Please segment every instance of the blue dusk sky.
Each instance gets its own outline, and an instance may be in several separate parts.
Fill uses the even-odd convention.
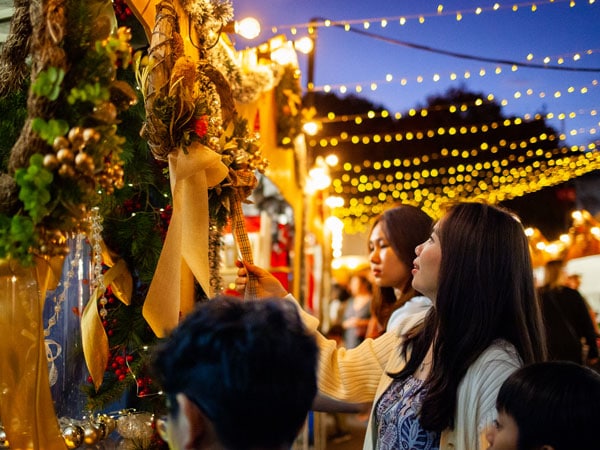
[[[307,35],[307,26],[312,17],[327,19],[341,26],[319,27],[315,58],[314,80],[317,92],[331,86],[331,92],[341,95],[355,94],[395,113],[425,106],[428,96],[442,94],[450,87],[461,87],[505,103],[504,115],[525,117],[539,113],[550,114],[549,124],[566,134],[567,145],[583,145],[600,139],[600,2],[592,0],[565,1],[561,0],[517,3],[461,0],[449,2],[382,0],[232,0],[236,19],[252,16],[261,21],[262,31],[259,37],[250,41],[237,37],[235,45],[238,50],[255,46],[281,33],[294,40]],[[306,55],[299,55],[304,87],[306,83]],[[566,70],[526,67],[526,65],[559,67]],[[516,71],[512,70],[511,62],[522,64]],[[346,23],[355,31],[345,31],[342,25]]]

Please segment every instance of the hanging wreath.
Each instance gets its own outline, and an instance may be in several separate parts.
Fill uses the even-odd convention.
[[[268,163],[261,155],[256,136],[249,133],[247,121],[237,115],[230,83],[225,75],[213,64],[210,55],[220,42],[223,27],[234,17],[230,2],[211,0],[182,1],[177,4],[170,0],[162,0],[156,4],[156,16],[147,57],[137,61],[138,83],[144,98],[146,118],[141,134],[148,144],[156,159],[168,161],[173,201],[173,213],[161,255],[143,309],[143,315],[159,338],[177,325],[180,317],[190,312],[196,300],[193,283],[197,282],[205,299],[221,291],[219,270],[221,233],[228,219],[243,222],[240,203],[247,200],[256,183],[255,170],[263,171]],[[179,25],[187,20],[190,25],[184,40]],[[164,301],[165,288],[172,292],[168,302]],[[243,254],[250,255],[248,249],[242,249]]]
[[[137,100],[133,89],[126,83],[116,80],[116,70],[131,63],[130,34],[126,28],[117,29],[110,1],[45,1],[37,9],[32,6],[31,27],[33,31],[29,50],[32,58],[27,119],[19,137],[11,151],[7,173],[2,178],[2,211],[0,215],[0,258],[11,258],[25,265],[31,265],[35,255],[46,256],[62,255],[67,251],[66,238],[72,233],[85,232],[89,226],[87,219],[90,209],[98,204],[102,193],[110,194],[124,182],[120,151],[123,140],[117,133],[118,114]]]

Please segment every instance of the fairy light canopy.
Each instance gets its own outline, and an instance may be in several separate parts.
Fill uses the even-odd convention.
[[[267,34],[286,35],[291,42],[311,36],[314,46],[314,83],[310,84],[311,97],[364,98],[372,102],[369,108],[354,110],[332,107],[323,102],[305,123],[307,144],[316,157],[337,156],[341,162],[330,170],[332,182],[328,195],[343,198],[343,206],[328,207],[330,212],[343,221],[345,233],[364,231],[373,215],[400,201],[419,205],[436,217],[445,201],[478,198],[498,203],[571,180],[600,168],[597,149],[600,130],[597,99],[600,60],[590,37],[579,39],[577,29],[595,28],[593,20],[575,21],[575,17],[599,14],[595,0],[581,3],[551,0],[538,2],[496,3],[486,5],[438,4],[436,8],[421,4],[392,8],[371,4],[369,8],[351,5],[341,10],[311,3],[309,16],[317,19],[294,21],[294,15],[280,12],[270,29],[267,10],[261,18]],[[475,94],[468,98],[436,103],[429,102],[429,97],[442,95],[449,87]],[[244,14],[246,1],[237,2],[237,13]],[[555,15],[562,17],[560,23],[546,24]],[[424,93],[415,101],[418,92]]]

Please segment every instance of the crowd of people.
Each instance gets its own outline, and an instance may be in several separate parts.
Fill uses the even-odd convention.
[[[155,368],[169,404],[166,432],[171,448],[275,449],[289,448],[309,410],[342,411],[345,405],[371,405],[363,449],[466,450],[555,450],[600,448],[600,438],[594,425],[600,422],[600,375],[590,368],[598,358],[593,322],[584,305],[566,307],[578,311],[578,326],[571,326],[580,346],[562,354],[555,344],[556,325],[548,318],[555,294],[548,301],[549,281],[542,288],[535,285],[528,241],[519,218],[509,211],[485,203],[467,202],[454,204],[437,223],[416,207],[401,205],[387,211],[374,221],[368,240],[370,277],[358,277],[350,297],[361,298],[351,310],[362,318],[348,322],[350,300],[346,300],[340,325],[344,332],[331,339],[321,333],[319,320],[307,312],[266,269],[240,261],[236,286],[243,293],[249,276],[256,278],[260,300],[218,299],[201,305],[182,322],[156,354]],[[340,338],[353,329],[352,342]],[[572,330],[563,324],[562,333]],[[567,313],[554,315],[566,319]],[[360,282],[371,279],[369,286]]]

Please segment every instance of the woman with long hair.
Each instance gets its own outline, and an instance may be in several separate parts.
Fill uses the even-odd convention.
[[[369,235],[368,248],[370,268],[376,289],[374,289],[372,304],[372,325],[367,337],[377,337],[387,329],[394,329],[409,316],[416,314],[424,314],[431,305],[431,301],[412,287],[412,267],[415,254],[415,247],[426,239],[430,232],[433,221],[425,212],[415,206],[401,204],[385,211],[374,220]]]
[[[320,349],[319,388],[322,393],[340,400],[356,402],[374,401],[364,443],[364,449],[385,449],[408,448],[419,450],[441,449],[474,450],[487,448],[485,434],[497,417],[495,402],[501,383],[520,366],[544,360],[546,356],[544,331],[535,291],[528,242],[522,225],[516,216],[498,207],[481,203],[459,203],[454,205],[434,227],[429,239],[417,247],[412,272],[412,287],[432,300],[433,305],[423,320],[410,328],[398,327],[395,332],[388,332],[376,339],[367,339],[354,350],[339,349],[316,332],[316,337]],[[247,264],[238,271],[237,288],[244,289],[248,271],[257,277],[263,295],[285,296],[286,292],[276,279],[262,269]],[[308,329],[316,330],[319,321],[305,312],[303,317]]]

